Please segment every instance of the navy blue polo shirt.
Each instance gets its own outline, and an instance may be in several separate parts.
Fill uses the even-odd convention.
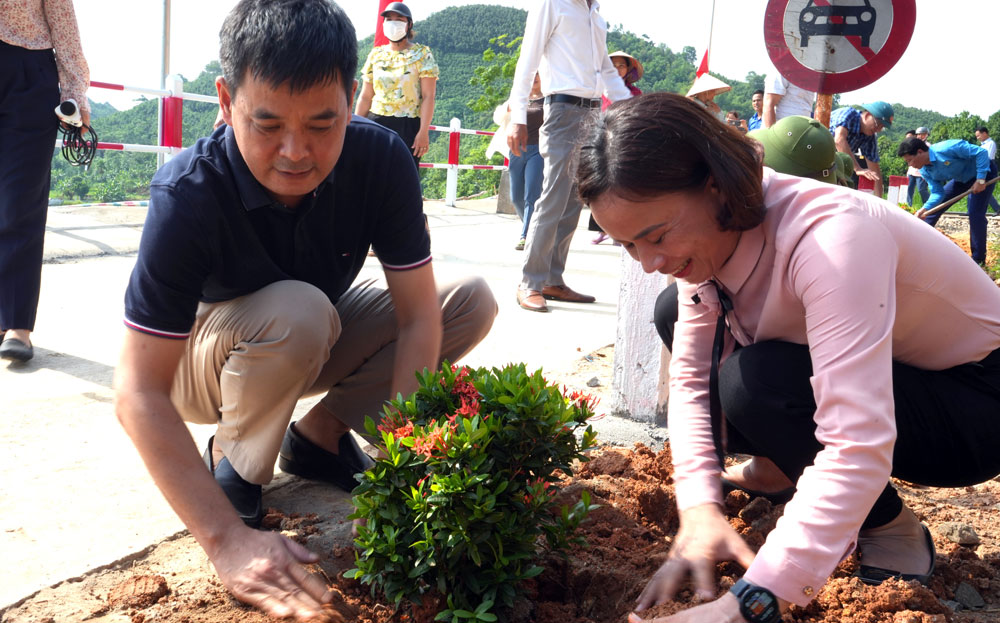
[[[280,280],[301,280],[320,288],[334,305],[359,274],[371,246],[386,270],[409,270],[430,263],[430,244],[424,222],[420,184],[410,151],[396,133],[355,115],[347,127],[342,153],[330,175],[292,210],[275,201],[249,171],[230,127],[224,126],[179,154],[158,171],[151,182],[149,207],[136,263],[125,296],[125,322],[130,328],[157,336],[182,339],[190,334],[199,301],[218,302],[246,295]]]

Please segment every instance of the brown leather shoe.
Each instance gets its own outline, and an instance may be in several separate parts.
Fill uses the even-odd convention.
[[[543,287],[541,294],[545,299],[578,303],[590,303],[595,302],[596,297],[579,293],[564,285],[554,286],[549,285]]]
[[[531,311],[542,312],[547,312],[548,308],[541,291],[518,288],[517,293],[517,300],[521,308]]]

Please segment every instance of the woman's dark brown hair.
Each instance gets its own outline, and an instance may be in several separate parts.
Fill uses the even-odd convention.
[[[666,93],[652,93],[615,103],[586,129],[579,149],[576,179],[580,198],[586,205],[607,192],[630,201],[648,200],[668,193],[703,188],[711,177],[724,199],[715,219],[722,231],[745,231],[758,225],[765,219],[761,181],[761,164],[753,144],[740,133],[717,120],[701,106],[682,96]]]

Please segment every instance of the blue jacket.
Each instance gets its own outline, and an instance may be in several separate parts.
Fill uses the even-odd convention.
[[[928,154],[931,161],[921,169],[922,176],[928,183],[931,195],[922,207],[927,211],[941,202],[944,196],[944,186],[952,180],[966,184],[977,179],[989,179],[990,163],[987,150],[960,139],[951,139],[930,145]]]

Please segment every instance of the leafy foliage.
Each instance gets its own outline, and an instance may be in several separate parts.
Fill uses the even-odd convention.
[[[433,124],[446,127],[452,117],[460,119],[464,128],[493,129],[491,110],[508,96],[527,14],[524,10],[498,6],[470,5],[446,8],[415,24],[416,41],[429,45],[440,67]],[[148,197],[148,184],[156,169],[156,155],[100,151],[88,172],[71,167],[58,155],[52,160],[52,196],[107,201]],[[654,43],[647,35],[628,32],[619,24],[608,31],[608,51],[624,50],[642,61],[646,73],[636,85],[645,92],[670,91],[684,94],[694,80],[698,53],[690,46],[676,53],[663,43]],[[922,125],[932,128],[932,141],[959,137],[974,140],[971,130],[977,122],[986,124],[995,138],[1000,136],[1000,110],[985,121],[966,112],[952,119],[934,112],[894,103],[896,121],[879,144],[884,176],[906,172],[893,153],[906,130]],[[156,144],[156,102],[140,96],[139,105],[121,112],[106,104],[91,103],[92,117],[102,141],[144,144]],[[750,71],[742,81],[715,74],[733,88],[715,99],[724,110],[737,110],[744,119],[753,114],[749,104],[752,91],[763,86],[764,75]],[[212,103],[184,102],[184,146],[211,132],[217,109]],[[500,180],[499,172],[459,171],[458,196],[495,192]],[[461,164],[485,163],[486,138],[462,136]],[[187,91],[214,95],[214,78],[222,72],[217,61],[212,61],[196,79],[184,85]],[[438,199],[445,195],[446,171],[421,169],[424,196]],[[430,148],[424,162],[447,162],[448,135],[444,132],[432,132]],[[359,71],[373,44],[373,35],[358,43]],[[502,162],[497,155],[492,164]]]
[[[368,417],[366,427],[371,436],[380,437],[386,457],[359,478],[361,484],[354,490],[355,517],[367,520],[358,530],[356,568],[347,572],[398,605],[405,599],[418,604],[427,595],[445,600],[436,620],[496,621],[495,604],[512,605],[516,583],[542,572],[534,562],[540,536],[553,548],[563,548],[575,541],[571,534],[592,508],[586,494],[571,508],[564,506],[557,513],[553,499],[560,472],[570,476],[573,460],[587,460],[583,452],[594,446],[595,434],[586,422],[593,414],[593,399],[576,391],[566,397],[538,372],[527,374],[524,364],[488,369],[453,368],[445,362],[440,371],[417,374],[421,386],[411,397],[391,402],[379,427]]]

